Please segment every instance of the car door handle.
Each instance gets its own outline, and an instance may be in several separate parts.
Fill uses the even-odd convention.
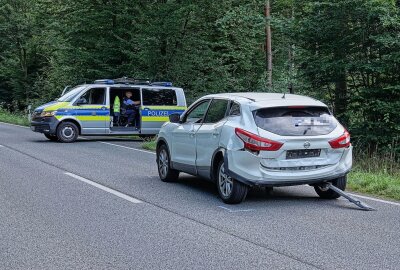
[[[107,108],[108,107],[105,106],[101,107],[102,110],[106,110]]]
[[[220,133],[218,132],[213,132],[212,135],[215,136],[219,136]]]
[[[189,131],[189,135],[190,137],[194,137],[195,135],[195,131],[193,130],[191,131]]]

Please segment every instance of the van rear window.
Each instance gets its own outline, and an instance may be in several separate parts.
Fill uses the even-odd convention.
[[[143,105],[147,105],[149,106],[153,105],[162,106],[173,106],[177,105],[177,99],[175,90],[171,89],[161,89],[147,88],[143,88],[142,91],[143,101]]]
[[[257,126],[260,128],[273,133],[284,136],[312,136],[329,134],[331,132],[335,129],[338,123],[336,119],[332,116],[327,108],[323,107],[299,107],[284,107],[264,108],[254,111],[254,118]]]

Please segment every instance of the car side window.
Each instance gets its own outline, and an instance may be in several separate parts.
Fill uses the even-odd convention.
[[[80,98],[81,99],[85,99],[88,105],[104,105],[105,103],[105,88],[92,88],[84,93]]]
[[[237,116],[241,115],[241,111],[240,106],[237,102],[233,102],[232,100],[229,113],[229,116]]]
[[[185,122],[198,123],[202,122],[203,119],[207,110],[209,104],[209,100],[205,100],[199,104],[188,113],[185,117]]]
[[[225,118],[228,105],[228,100],[220,99],[214,99],[211,104],[204,121],[204,123],[216,123],[220,121],[224,118]]]

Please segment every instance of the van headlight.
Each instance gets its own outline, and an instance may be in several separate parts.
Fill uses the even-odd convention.
[[[56,115],[56,111],[44,111],[41,113],[41,117],[51,117],[55,115]]]

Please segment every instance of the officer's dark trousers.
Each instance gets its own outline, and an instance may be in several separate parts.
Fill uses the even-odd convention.
[[[131,110],[130,109],[126,110],[126,113],[125,113],[128,119],[128,124],[135,124],[133,123],[136,118],[136,112],[135,110]]]

